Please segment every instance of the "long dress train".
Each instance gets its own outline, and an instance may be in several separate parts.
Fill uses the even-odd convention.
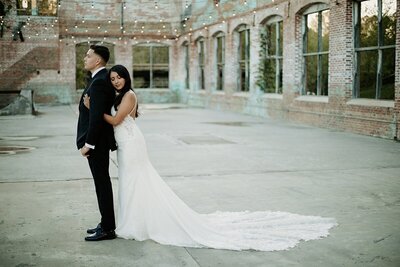
[[[336,225],[335,219],[316,216],[305,216],[283,212],[262,211],[256,212],[217,212],[209,214],[198,214],[187,206],[170,188],[163,180],[152,165],[148,157],[145,140],[134,119],[129,114],[123,122],[114,128],[115,137],[118,144],[117,156],[118,160],[119,194],[116,235],[122,238],[141,241],[151,239],[162,244],[189,247],[205,247],[218,249],[241,250],[250,249],[264,251],[284,250],[295,246],[302,240],[318,239],[327,236],[330,228]],[[115,115],[115,109],[111,112]]]

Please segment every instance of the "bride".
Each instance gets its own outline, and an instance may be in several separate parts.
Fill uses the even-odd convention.
[[[117,151],[119,186],[119,196],[116,233],[118,237],[140,241],[151,239],[161,244],[189,247],[205,247],[218,249],[241,250],[256,250],[265,251],[284,250],[296,246],[300,240],[304,241],[326,237],[330,228],[336,225],[335,219],[315,216],[306,216],[282,212],[263,211],[251,212],[247,211],[235,212],[216,212],[209,214],[199,214],[187,206],[171,189],[163,180],[152,165],[148,157],[145,140],[135,120],[138,116],[138,102],[137,97],[132,89],[130,76],[128,71],[123,65],[116,65],[109,70],[109,78],[117,93],[111,115],[104,114],[104,119],[114,127],[114,132],[118,147]]]

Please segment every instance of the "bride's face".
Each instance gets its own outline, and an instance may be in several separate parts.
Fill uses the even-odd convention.
[[[125,83],[125,79],[119,76],[117,72],[111,72],[110,77],[111,82],[113,86],[116,90],[120,90],[124,87]]]

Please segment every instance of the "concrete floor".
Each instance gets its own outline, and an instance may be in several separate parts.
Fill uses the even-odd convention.
[[[198,212],[257,210],[285,211],[307,215],[317,215],[336,218],[339,224],[326,239],[303,242],[291,250],[274,252],[235,251],[185,248],[160,245],[152,241],[139,242],[120,239],[91,243],[83,241],[86,228],[95,226],[99,219],[93,183],[87,163],[75,148],[76,106],[38,106],[40,115],[0,117],[0,146],[26,146],[35,148],[26,152],[0,156],[0,266],[235,266],[400,266],[400,143],[393,141],[231,113],[164,105],[143,105],[144,114],[138,121],[147,141],[149,154],[153,164],[171,187],[188,205]],[[111,170],[116,200],[118,187],[116,157],[113,152]]]

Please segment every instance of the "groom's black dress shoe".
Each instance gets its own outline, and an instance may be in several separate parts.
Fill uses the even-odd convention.
[[[116,234],[115,234],[114,230],[110,231],[105,231],[101,228],[98,230],[93,234],[86,237],[85,238],[86,241],[94,241],[109,240],[114,239],[116,238]]]
[[[101,223],[99,223],[96,227],[96,228],[87,229],[87,233],[89,234],[93,234],[97,232],[97,231],[101,229]]]

